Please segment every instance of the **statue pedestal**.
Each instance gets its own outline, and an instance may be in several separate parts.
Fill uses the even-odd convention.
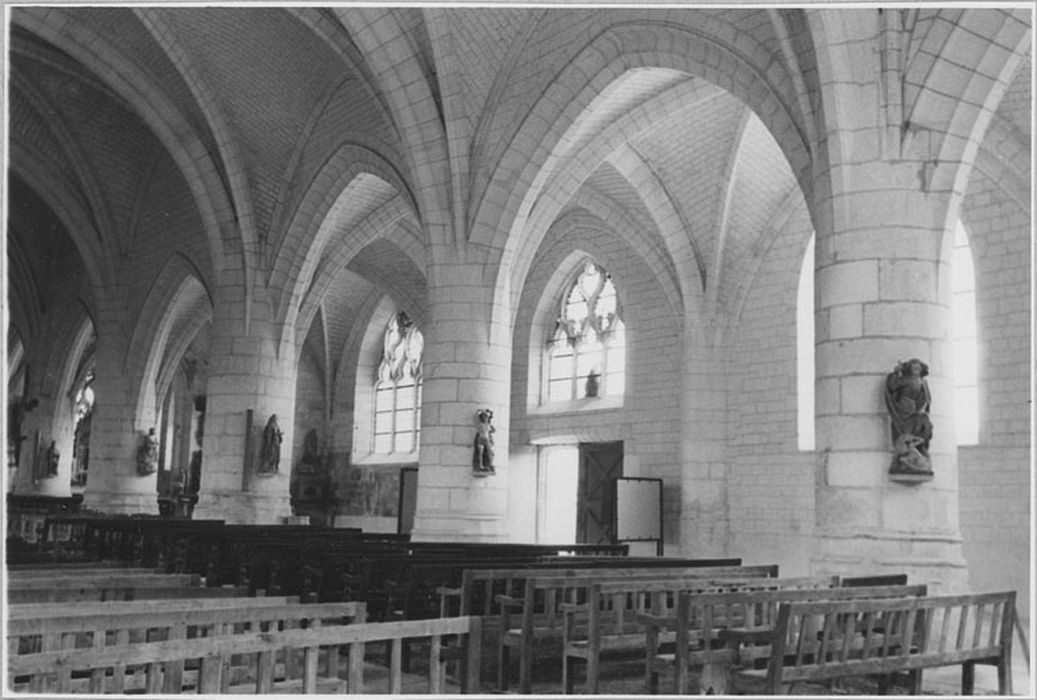
[[[923,473],[901,473],[889,472],[889,480],[900,483],[918,483],[932,481],[934,477],[933,472]]]

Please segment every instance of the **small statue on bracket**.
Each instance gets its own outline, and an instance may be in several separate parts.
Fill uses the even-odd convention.
[[[925,377],[929,374],[929,367],[919,359],[913,358],[899,364],[886,378],[885,402],[891,418],[891,435],[895,452],[889,471],[890,475],[932,476],[932,465],[929,453],[929,446],[933,436],[933,426],[929,416],[931,397]]]
[[[154,473],[157,469],[159,454],[159,442],[156,436],[154,427],[151,427],[145,437],[144,441],[138,451],[137,458],[137,467],[138,475],[142,476],[146,476]]]
[[[56,441],[52,440],[48,449],[46,457],[47,461],[46,462],[47,471],[44,478],[54,477],[58,475],[58,471],[60,459],[60,452],[56,445]]]
[[[264,430],[259,465],[256,473],[264,475],[272,475],[278,472],[283,433],[279,427],[276,414],[272,414],[269,419]]]
[[[494,443],[493,434],[496,428],[492,425],[493,411],[489,409],[481,409],[476,412],[477,422],[477,432],[474,440],[473,461],[473,473],[477,476],[485,476],[495,474],[494,459]]]

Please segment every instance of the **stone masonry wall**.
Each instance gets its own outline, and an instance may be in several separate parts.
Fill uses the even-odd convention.
[[[755,274],[739,318],[729,337],[728,393],[729,499],[732,539],[731,551],[751,563],[778,563],[783,576],[809,575],[809,557],[813,545],[815,454],[797,449],[797,379],[796,318],[797,288],[805,247],[812,232],[804,209],[795,214],[767,252]]]
[[[1030,530],[1031,456],[1029,436],[1033,415],[1029,405],[1032,372],[1030,323],[1032,318],[1030,309],[1032,249],[1030,214],[999,194],[998,184],[976,169],[970,181],[963,214],[975,263],[979,361],[980,418],[979,445],[959,449],[961,526],[969,568],[969,586],[977,590],[1012,588],[1022,591],[1030,590],[1029,566],[1032,534]],[[1029,598],[1023,595],[1018,604],[1025,615],[1029,615]]]
[[[603,224],[598,230],[582,227],[565,230],[561,241],[557,231],[550,232],[527,279],[515,327],[512,379],[512,452],[522,451],[532,442],[547,441],[563,436],[571,442],[624,440],[624,475],[664,478],[664,540],[668,549],[679,545],[680,534],[677,529],[680,499],[680,469],[678,456],[680,331],[676,313],[668,307],[660,285],[638,253]],[[565,410],[551,411],[528,405],[531,355],[539,361],[538,349],[549,331],[538,326],[556,315],[562,290],[550,290],[551,298],[542,317],[534,318],[532,313],[545,292],[545,285],[563,263],[579,264],[570,256],[575,251],[585,251],[611,274],[620,296],[627,337],[627,373],[626,392],[620,407],[604,397],[598,401],[609,408],[594,410],[591,403],[567,406]],[[535,460],[529,460],[523,479],[535,482]],[[526,351],[532,343],[535,352]]]

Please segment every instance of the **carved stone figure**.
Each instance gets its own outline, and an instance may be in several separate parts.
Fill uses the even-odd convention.
[[[154,473],[157,469],[159,454],[159,442],[155,432],[155,428],[150,428],[141,446],[138,451],[137,460],[137,466],[138,474],[144,476]]]
[[[591,370],[587,377],[585,387],[585,396],[589,398],[598,397],[600,385],[599,373],[595,370]]]
[[[319,437],[316,429],[311,429],[306,435],[303,445],[303,454],[301,460],[301,465],[305,468],[301,471],[311,471],[319,469],[322,462],[320,452],[320,446]]]
[[[932,470],[929,447],[933,434],[933,426],[929,416],[931,397],[925,377],[929,374],[929,367],[916,357],[898,365],[886,378],[885,400],[891,421],[891,436],[896,454],[890,468],[890,474],[931,474]]]
[[[273,474],[278,472],[283,434],[279,427],[276,414],[272,414],[269,419],[264,430],[263,440],[257,473],[264,474]]]
[[[493,411],[488,409],[480,409],[477,413],[477,431],[474,442],[473,459],[473,469],[476,474],[480,475],[495,474],[494,462],[494,443],[493,434],[496,428],[492,425]]]
[[[47,468],[46,477],[52,477],[57,476],[60,458],[60,453],[56,445],[56,441],[52,440],[47,452],[47,459],[46,464]]]

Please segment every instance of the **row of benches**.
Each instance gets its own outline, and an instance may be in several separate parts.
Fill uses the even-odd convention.
[[[1011,592],[927,598],[925,586],[906,586],[906,576],[848,579],[829,577],[777,578],[777,567],[757,567],[542,571],[465,571],[463,590],[443,593],[464,596],[492,581],[513,586],[521,578],[520,593],[494,595],[494,607],[461,606],[461,613],[483,613],[483,648],[497,646],[497,690],[507,691],[513,675],[512,662],[517,660],[518,692],[531,693],[533,670],[552,655],[561,660],[562,691],[574,692],[577,665],[586,666],[586,692],[599,693],[601,664],[606,657],[642,657],[647,690],[658,692],[660,671],[673,674],[675,694],[686,694],[691,670],[698,669],[701,692],[741,691],[779,693],[791,682],[868,674],[871,667],[884,683],[894,671],[910,672],[909,688],[917,691],[921,669],[962,664],[964,689],[970,691],[975,664],[996,665],[1001,693],[1011,693],[1011,649],[1015,594]],[[732,669],[739,669],[729,686],[726,679]]]
[[[454,687],[464,693],[471,688],[467,672],[478,668],[479,619],[470,617],[389,623],[367,623],[364,603],[305,604],[291,597],[209,597],[218,590],[199,585],[198,577],[138,572],[135,568],[92,566],[84,569],[53,566],[40,568],[12,567],[8,579],[9,590],[41,589],[38,599],[57,602],[9,602],[7,618],[8,677],[10,690],[39,693],[177,693],[362,692],[377,690],[399,693],[421,690],[438,694]],[[401,661],[404,640],[422,640],[429,652],[423,680],[405,676]],[[445,664],[456,661],[456,678],[449,688]],[[108,598],[113,586],[130,595],[116,599]],[[373,655],[383,657],[380,667],[369,664]],[[77,593],[73,601],[65,600],[68,591]],[[169,595],[176,588],[185,593]]]
[[[439,619],[474,619],[474,640],[461,635],[462,649],[497,649],[464,672],[465,684],[495,671],[499,690],[511,684],[510,662],[517,659],[519,689],[529,693],[533,663],[554,653],[562,662],[562,688],[573,691],[577,665],[587,666],[587,688],[596,689],[601,663],[615,654],[652,652],[644,659],[648,689],[658,689],[658,673],[663,670],[686,683],[696,651],[708,651],[713,661],[699,668],[700,677],[711,678],[717,668],[737,670],[733,688],[761,674],[751,659],[769,658],[775,643],[765,636],[775,630],[782,606],[819,600],[841,609],[832,619],[848,663],[871,652],[869,642],[847,637],[846,628],[838,626],[852,614],[844,606],[879,599],[905,606],[925,592],[901,587],[906,581],[867,577],[856,584],[887,584],[881,589],[845,593],[847,581],[832,579],[781,579],[775,566],[742,567],[739,560],[694,560],[597,556],[546,556],[534,547],[428,545],[371,553],[370,563],[405,561],[399,568],[374,566],[372,579],[381,591],[399,591],[399,595],[372,599],[382,610],[377,617],[436,625]],[[179,579],[161,579],[148,566],[124,567],[114,572],[80,566],[74,581],[62,582],[60,567],[30,569],[9,567],[9,598],[16,607],[38,605],[46,601],[88,600],[83,591],[96,590],[95,600],[139,600],[149,597],[175,598],[224,595],[228,600],[263,588],[203,587],[197,571]],[[932,655],[918,662],[917,639],[891,647],[914,664],[963,663],[968,670],[976,663],[1008,664],[1011,641],[1011,624],[1006,645],[998,641],[996,663],[988,645],[983,649],[955,646],[951,657]],[[767,600],[769,613],[753,613],[754,626],[729,613],[716,614],[720,601],[710,608],[709,619],[724,623],[699,627],[706,612],[681,614],[682,601],[690,609],[710,596],[742,596],[741,605]],[[219,528],[225,540],[233,530],[238,546],[276,552],[298,540],[297,528],[260,536],[263,527]],[[412,645],[402,637],[389,637],[385,660],[392,668],[407,669]],[[358,551],[347,541],[338,542],[331,536],[315,539],[329,561]],[[147,524],[137,532],[187,533],[197,540],[201,531],[184,524],[166,526]],[[962,639],[1001,640],[1002,628],[977,632],[965,621]],[[67,641],[42,643],[34,653],[64,652]],[[999,620],[1015,605],[1002,596],[996,611]],[[442,635],[454,635],[439,627],[440,642],[422,641],[422,648],[443,647]],[[800,665],[810,663],[818,654],[805,647]],[[320,655],[321,674],[338,664]],[[236,684],[238,677],[226,670],[220,683]],[[155,670],[142,681],[146,687],[156,687]],[[364,607],[370,625],[372,601],[357,599]],[[148,638],[143,643],[167,644],[178,640]],[[971,599],[961,602],[975,621]],[[467,652],[449,651],[447,656],[470,658]],[[881,659],[890,656],[889,646],[879,646]],[[876,628],[857,620],[861,633]],[[115,643],[117,634],[105,632],[106,643]],[[273,549],[263,549],[262,541],[273,538]],[[385,570],[398,578],[378,581]]]
[[[95,558],[123,559],[170,573],[195,573],[204,577],[207,585],[247,587],[251,594],[261,590],[271,594],[298,595],[301,599],[328,602],[362,599],[368,602],[371,619],[400,619],[400,615],[387,616],[388,612],[402,610],[406,619],[438,617],[437,586],[458,585],[463,566],[480,562],[488,566],[519,566],[557,558],[563,551],[567,559],[603,560],[627,553],[625,545],[573,545],[556,546],[523,544],[411,543],[398,537],[369,537],[355,530],[286,526],[228,525],[218,521],[182,521],[151,518],[63,516],[50,519],[46,529],[46,542],[66,553],[83,554]]]
[[[614,655],[642,655],[647,689],[657,693],[659,673],[673,674],[675,694],[687,693],[692,670],[699,670],[700,691],[783,693],[790,683],[825,681],[846,676],[908,673],[910,690],[918,692],[922,669],[961,663],[964,691],[970,691],[975,664],[996,665],[1001,693],[1011,693],[1011,648],[1015,593],[925,597],[925,587],[900,585],[851,587],[834,578],[777,579],[773,567],[706,568],[654,570],[647,579],[643,569],[607,573],[570,570],[543,575],[513,570],[509,577],[525,576],[521,597],[496,595],[499,614],[383,623],[366,623],[363,603],[305,604],[283,597],[11,604],[8,617],[8,669],[15,688],[32,692],[261,692],[358,692],[364,689],[365,658],[373,647],[386,647],[383,659],[389,692],[403,692],[406,645],[420,639],[428,651],[428,690],[444,692],[447,662],[458,661],[457,688],[463,692],[478,689],[485,626],[496,634],[505,670],[507,650],[520,650],[520,691],[529,693],[532,666],[553,643],[560,643],[564,692],[573,692],[576,663],[586,664],[587,690],[596,693],[602,661]],[[121,575],[124,587],[136,587],[141,597],[176,584],[206,592],[192,578],[172,577],[165,586],[147,585],[155,574],[95,568],[88,577],[79,572],[77,590],[106,590],[106,578]],[[73,587],[58,568],[30,570],[15,568],[10,572],[9,586],[49,579],[53,591]],[[522,625],[511,626],[518,609]]]

